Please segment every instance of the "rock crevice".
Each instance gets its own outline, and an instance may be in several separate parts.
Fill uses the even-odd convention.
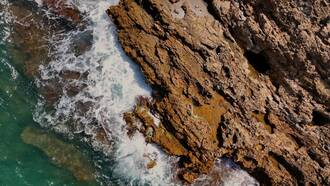
[[[153,110],[161,119],[160,129],[154,130],[153,142],[166,147],[168,153],[183,157],[181,177],[186,181],[191,182],[199,175],[208,172],[217,157],[229,157],[257,178],[259,182],[265,185],[310,185],[330,185],[329,143],[330,77],[330,59],[329,20],[330,4],[324,0],[317,0],[310,2],[295,0],[259,1],[227,0],[144,0],[140,1],[128,0],[121,0],[119,5],[111,7],[108,11],[118,29],[118,36],[124,50],[142,69],[147,81],[154,89],[154,99],[147,104],[147,108]],[[131,115],[132,123],[136,117],[141,119],[135,109]],[[165,144],[175,140],[176,147],[172,149]]]

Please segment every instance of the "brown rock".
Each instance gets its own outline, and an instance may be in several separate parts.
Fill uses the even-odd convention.
[[[330,5],[326,0],[305,1],[289,0],[262,0],[250,1],[234,0],[230,1],[216,0],[205,1],[199,0],[190,1],[150,0],[139,1],[121,0],[120,4],[109,9],[109,14],[118,28],[118,36],[125,51],[141,68],[148,82],[155,90],[154,102],[147,106],[161,117],[162,129],[166,130],[162,136],[169,134],[174,136],[173,141],[178,141],[185,150],[183,179],[190,182],[199,174],[208,172],[217,157],[229,157],[254,176],[262,185],[330,185],[330,166],[329,162],[330,144],[329,136],[330,126],[330,46],[328,34]],[[152,140],[161,145],[162,141]],[[165,151],[171,152],[171,148]]]
[[[87,159],[86,155],[79,151],[74,145],[66,143],[55,136],[37,128],[27,127],[22,131],[21,137],[24,143],[32,145],[36,147],[46,154],[49,158],[56,165],[68,169],[74,176],[78,181],[93,181],[97,178],[95,177],[96,172],[92,164],[89,159]]]
[[[156,143],[162,147],[164,151],[172,155],[181,156],[187,154],[187,150],[180,143],[172,134],[167,132],[162,123],[156,124],[153,117],[150,112],[149,108],[151,101],[144,98],[139,98],[138,103],[136,107],[133,112],[124,114],[124,118],[127,124],[128,135],[131,136],[138,131],[142,132],[145,136],[147,141]],[[139,123],[142,123],[142,126],[139,126]]]
[[[73,5],[70,1],[66,0],[42,0],[42,4],[48,9],[49,9],[56,14],[63,17],[73,23],[77,25],[82,23],[82,17],[81,13],[78,9],[78,8]]]
[[[150,169],[154,168],[157,164],[156,161],[152,160],[147,164],[147,168]]]
[[[54,47],[52,42],[59,40],[63,38],[63,32],[79,28],[76,26],[83,26],[85,23],[76,18],[82,16],[80,12],[72,5],[67,4],[66,0],[56,1],[52,1],[44,0],[43,3],[46,7],[50,9],[56,14],[64,19],[53,19],[46,15],[41,9],[36,7],[36,5],[28,1],[17,0],[10,4],[6,10],[16,18],[11,25],[12,28],[10,38],[12,44],[10,47],[10,51],[14,57],[14,62],[21,63],[16,66],[20,67],[23,66],[22,72],[31,78],[39,75],[39,69],[40,65],[47,65],[53,58]],[[72,50],[76,51],[78,56],[89,49],[91,45],[90,41],[91,37],[91,33],[86,31],[87,32],[81,34],[82,38],[78,41],[73,43]],[[70,11],[76,12],[74,14],[64,13]],[[57,40],[53,40],[56,36]]]
[[[75,81],[83,82],[87,78],[88,72],[82,73],[64,69],[52,78],[40,78],[40,66],[46,67],[51,62],[58,62],[59,56],[64,54],[59,54],[57,49],[58,43],[63,37],[67,37],[66,33],[74,31],[76,33],[70,39],[70,45],[67,52],[72,52],[77,56],[81,55],[88,51],[92,45],[92,33],[90,29],[84,26],[86,22],[79,19],[84,15],[75,7],[67,3],[72,1],[63,0],[53,1],[43,0],[43,7],[39,7],[33,1],[19,0],[15,0],[4,7],[0,7],[0,10],[4,9],[13,16],[15,21],[10,23],[11,29],[10,37],[8,43],[9,52],[13,59],[15,67],[19,69],[21,73],[32,79],[39,78],[38,89],[45,104],[43,109],[50,114],[51,114],[63,94],[72,97],[78,94],[82,89],[86,88],[86,84],[82,83],[71,83]],[[81,131],[86,132],[83,124],[71,120],[66,122],[58,122],[55,126],[49,127],[53,130],[59,133],[64,133],[63,131],[59,131],[58,128],[65,127],[71,129],[66,131],[68,136],[87,141],[95,150],[107,153],[111,150],[112,142],[106,134],[110,133],[99,124],[92,120],[94,126],[92,133],[85,138],[82,137]],[[76,106],[75,112],[83,116],[93,104],[89,101],[85,102],[75,102]],[[44,9],[51,9],[51,11],[44,11]]]

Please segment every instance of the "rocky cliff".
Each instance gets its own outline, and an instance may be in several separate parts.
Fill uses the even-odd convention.
[[[148,82],[154,89],[153,100],[140,99],[134,111],[125,114],[125,118],[130,127],[130,131],[139,130],[145,133],[147,140],[160,145],[167,153],[181,157],[180,162],[182,169],[179,174],[184,181],[191,182],[199,175],[208,172],[217,157],[229,157],[252,175],[263,185],[330,185],[330,179],[330,52],[330,4],[328,0],[305,1],[301,0],[133,0],[121,0],[119,5],[110,8],[108,12],[117,26],[119,39],[125,51],[141,68]],[[149,112],[160,117],[160,123],[155,123]],[[142,123],[144,127],[138,127],[137,123]]]

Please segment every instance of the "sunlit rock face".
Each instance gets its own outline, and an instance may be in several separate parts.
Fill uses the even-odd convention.
[[[96,179],[96,173],[94,168],[90,161],[74,146],[63,141],[59,139],[55,136],[37,128],[28,127],[24,129],[21,135],[22,140],[26,143],[34,146],[41,150],[55,165],[65,168],[71,172],[75,176],[77,180],[82,181],[92,181]]]
[[[20,41],[20,51],[24,54],[21,61],[26,64],[26,68],[21,71],[34,78],[41,94],[34,116],[35,120],[43,127],[61,134],[66,137],[93,148],[98,163],[110,170],[110,174],[103,174],[102,177],[106,179],[106,184],[148,184],[152,183],[163,184],[171,184],[172,177],[171,162],[177,160],[164,154],[160,148],[146,142],[142,134],[137,133],[133,136],[128,137],[122,114],[134,106],[135,98],[140,95],[149,96],[150,90],[139,73],[138,69],[123,52],[117,41],[116,28],[106,14],[107,7],[119,1],[90,1],[86,0],[70,1],[44,1],[40,0],[35,3],[29,1],[22,4],[31,2],[31,6],[23,7],[28,9],[27,14],[31,13],[32,17],[20,27],[17,26],[16,30],[26,29],[31,30],[21,36],[20,33],[11,35],[12,39]],[[31,40],[25,41],[26,36],[33,36]],[[110,166],[104,165],[103,161],[111,162]],[[12,11],[15,16],[20,14],[16,11]],[[41,48],[34,47],[36,42]],[[31,49],[31,51],[25,51],[25,47]],[[30,57],[25,54],[33,53]],[[22,16],[16,17],[19,21]]]
[[[117,25],[119,39],[125,52],[140,66],[148,82],[155,90],[154,99],[147,107],[159,117],[163,131],[158,133],[156,128],[152,130],[148,126],[146,130],[147,136],[154,134],[153,142],[163,146],[171,142],[156,139],[171,140],[175,147],[180,146],[181,159],[180,163],[185,169],[179,176],[187,182],[193,182],[199,175],[211,172],[214,162],[220,157],[229,157],[252,175],[263,185],[330,185],[330,142],[329,138],[330,108],[330,66],[329,20],[330,4],[325,0],[308,1],[286,0],[249,1],[239,0],[145,0],[141,1],[129,0],[121,0],[118,6],[109,7],[108,13]],[[149,125],[150,117],[145,117],[145,113],[138,109],[131,115]],[[166,138],[168,132],[174,138]],[[157,134],[162,134],[163,138],[159,138]]]
[[[90,1],[86,0],[64,1],[43,0],[33,1],[15,0],[6,10],[12,14],[12,35],[8,37],[13,41],[12,52],[25,66],[23,70],[29,77],[35,77],[41,95],[34,117],[42,126],[89,145],[96,151],[106,155],[111,161],[111,176],[107,175],[111,183],[127,185],[136,184],[174,185],[179,184],[178,177],[188,183],[205,184],[224,184],[229,183],[256,184],[253,179],[239,169],[218,162],[219,157],[230,157],[263,184],[288,185],[311,183],[328,185],[330,176],[329,166],[329,82],[328,78],[329,44],[327,37],[329,5],[322,0],[318,0],[315,5],[293,1],[260,1],[146,0],[141,1],[125,0],[108,11],[118,28],[111,21],[104,11],[111,5],[117,5],[117,0]],[[28,129],[21,134],[25,142],[36,146],[53,158],[55,163],[71,170],[79,180],[92,179],[82,166],[72,159],[80,159],[80,155],[66,157],[64,153],[48,147],[44,142],[49,142],[73,154],[79,153],[56,140],[32,129]],[[125,52],[139,64],[149,84],[154,88],[153,97],[149,103],[133,108],[137,96],[150,97],[151,91],[139,72],[139,68],[125,55],[117,39],[118,35]],[[123,116],[132,123],[130,129],[124,121]],[[244,180],[238,180],[241,174]]]

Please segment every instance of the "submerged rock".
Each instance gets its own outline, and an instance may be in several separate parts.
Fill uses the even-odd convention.
[[[8,42],[10,51],[18,68],[22,68],[21,71],[29,77],[32,78],[38,77],[40,72],[40,65],[46,65],[56,58],[56,45],[66,37],[73,41],[67,52],[71,50],[78,56],[89,50],[92,44],[92,32],[86,28],[87,22],[86,20],[82,21],[82,13],[76,7],[65,0],[58,1],[51,1],[45,0],[41,1],[42,8],[38,7],[37,4],[29,1],[20,0],[16,0],[1,8],[8,12],[8,21],[11,31]],[[76,36],[75,34],[73,38],[68,38],[67,32],[77,30]]]
[[[111,7],[108,12],[117,26],[119,39],[125,51],[141,68],[148,82],[155,89],[154,100],[146,107],[161,117],[161,134],[138,107],[130,114],[125,115],[134,117],[145,125],[142,132],[150,126],[154,128],[152,142],[157,143],[170,153],[174,148],[163,144],[176,144],[175,149],[181,149],[178,154],[182,157],[182,165],[185,170],[181,175],[187,182],[191,182],[201,174],[209,172],[213,166],[213,162],[220,157],[229,157],[252,175],[263,185],[330,185],[330,74],[330,46],[328,34],[330,5],[326,0],[306,1],[286,0],[252,1],[234,0],[230,1],[222,0],[193,0],[145,0],[141,1],[121,0],[119,5]]]
[[[19,4],[10,4],[7,10],[15,17],[15,21],[10,25],[12,30],[10,36],[10,40],[12,45],[10,45],[10,52],[14,58],[14,62],[18,63],[16,66],[20,67],[22,72],[28,76],[33,77],[38,74],[39,65],[44,64],[50,61],[49,55],[50,43],[50,38],[60,30],[56,28],[55,21],[45,19],[40,13],[36,12],[28,6],[22,6]]]
[[[74,176],[78,181],[94,181],[96,177],[95,173],[96,173],[94,168],[90,161],[75,147],[42,130],[36,128],[28,127],[23,130],[21,137],[24,143],[32,145],[36,147],[46,154],[52,162],[56,165],[69,170]]]
[[[56,14],[68,20],[72,23],[76,25],[82,24],[83,17],[81,12],[78,9],[72,2],[73,1],[63,0],[39,0],[41,5],[46,7],[46,8],[50,10]]]

